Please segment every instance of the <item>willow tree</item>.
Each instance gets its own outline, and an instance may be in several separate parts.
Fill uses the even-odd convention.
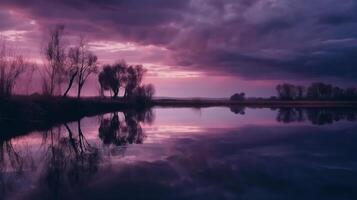
[[[140,87],[144,76],[146,72],[142,65],[138,65],[134,66],[129,66],[126,71],[127,73],[127,82],[126,84],[124,97],[128,98],[134,96],[135,90]]]
[[[104,91],[109,90],[113,93],[114,98],[118,97],[119,91],[121,87],[124,87],[124,83],[125,85],[127,79],[126,74],[127,64],[123,61],[117,63],[113,65],[105,65],[102,70],[99,74],[98,76],[98,80],[100,84],[101,91],[101,95],[104,96]]]

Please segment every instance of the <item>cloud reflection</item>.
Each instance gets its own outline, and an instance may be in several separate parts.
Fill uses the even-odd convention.
[[[266,115],[262,118],[278,116],[278,120],[289,122],[301,119],[301,112],[305,116],[323,116],[322,119],[330,118],[342,120],[349,119],[353,110],[331,109],[324,109],[308,111],[297,109],[290,110],[286,108],[274,111],[270,110],[232,109],[238,116],[232,113],[225,107],[211,110],[202,110],[201,114],[193,116],[176,110],[164,110],[168,115],[156,116],[163,113],[157,110],[155,121],[153,112],[137,112],[111,113],[91,119],[85,119],[66,125],[53,128],[40,135],[42,140],[34,139],[24,146],[28,137],[38,138],[38,134],[17,138],[2,140],[0,151],[0,181],[1,195],[11,199],[115,199],[119,198],[130,199],[232,199],[242,198],[255,199],[263,198],[284,199],[329,199],[357,197],[357,193],[352,188],[356,187],[355,180],[357,176],[354,152],[356,152],[357,126],[353,123],[349,126],[340,126],[338,122],[327,126],[318,126],[305,123],[287,125],[283,123],[267,124],[259,122],[266,111],[273,112],[273,116]],[[238,123],[253,112],[261,113],[253,115],[256,123]],[[228,125],[224,123],[229,117],[233,121]],[[170,124],[169,115],[176,125]],[[93,134],[97,137],[86,137]],[[206,116],[213,113],[216,115]]]

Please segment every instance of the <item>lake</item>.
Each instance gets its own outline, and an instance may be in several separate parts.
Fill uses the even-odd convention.
[[[36,131],[19,136],[0,140],[1,144],[0,155],[0,199],[226,199],[357,199],[357,135],[356,112],[347,109],[302,109],[294,108],[268,109],[211,107],[202,109],[182,108],[154,108],[146,112],[116,112],[88,118],[54,127],[46,131]]]

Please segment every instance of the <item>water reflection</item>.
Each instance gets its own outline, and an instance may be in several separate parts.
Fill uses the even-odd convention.
[[[318,125],[332,124],[332,123],[344,120],[345,121],[356,121],[357,117],[357,110],[353,109],[337,108],[304,108],[306,109],[300,108],[281,108],[278,110],[277,121],[285,123],[296,122],[302,122],[307,120],[313,124]]]
[[[83,132],[81,120],[79,120],[70,124],[65,123],[62,125],[56,126],[41,133],[40,155],[29,153],[30,147],[24,148],[19,151],[15,150],[13,143],[13,139],[2,140],[0,151],[0,197],[5,197],[18,189],[20,182],[27,178],[28,173],[36,173],[36,181],[37,189],[33,195],[36,195],[40,193],[49,199],[64,199],[63,195],[82,188],[90,181],[92,177],[97,171],[99,166],[103,160],[103,149],[96,143],[92,143],[87,140],[85,131]],[[98,116],[100,123],[98,131],[98,137],[104,145],[111,145],[118,146],[122,152],[127,144],[139,144],[143,142],[145,135],[140,123],[152,123],[154,119],[154,113],[150,110],[145,110],[141,111],[128,111],[120,113],[124,119],[119,118],[119,112]],[[37,159],[40,164],[33,162]],[[22,198],[31,198],[29,197],[19,197]]]
[[[68,135],[63,135],[62,127],[56,128],[46,131],[43,135],[45,152],[43,166],[39,180],[39,184],[43,193],[51,194],[54,199],[61,199],[61,194],[71,189],[79,187],[86,183],[97,170],[100,159],[99,151],[97,147],[91,145],[87,140],[81,128],[81,120],[77,120],[77,133],[73,132],[67,124],[64,124]]]
[[[230,111],[234,113],[234,114],[238,114],[243,115],[245,114],[245,107],[237,106],[233,106],[235,107],[230,107]]]
[[[104,116],[100,116],[100,126],[98,131],[99,133],[99,137],[106,146],[112,144],[118,146],[129,144],[139,144],[143,142],[145,136],[141,127],[140,122],[148,123],[152,123],[154,116],[151,110],[146,112],[139,113],[135,112],[124,112],[124,119],[120,119],[118,113],[112,113],[109,118],[105,118]]]
[[[284,123],[301,122],[305,122],[307,121],[315,125],[320,125],[331,124],[335,122],[342,121],[357,121],[357,109],[355,108],[309,108],[287,107],[281,108],[272,108],[272,110],[277,111],[276,121]],[[245,107],[240,107],[235,106],[230,108],[231,112],[236,114],[245,115]]]
[[[319,109],[283,108],[272,110],[250,109],[239,107],[231,109],[232,113],[225,108],[202,110],[201,114],[185,112],[169,109],[164,111],[156,110],[156,119],[152,110],[143,112],[131,111],[109,113],[91,118],[86,118],[54,127],[44,132],[32,133],[23,137],[1,140],[0,157],[0,199],[181,199],[344,199],[356,196],[357,160],[355,156],[357,137],[357,125],[353,124],[336,126],[338,120],[355,121],[356,113],[353,109],[329,108]],[[173,125],[177,127],[174,131],[161,132],[157,127],[169,127]],[[264,115],[276,124],[262,123]],[[250,122],[241,126],[240,122],[251,117]],[[304,123],[284,125],[288,123],[307,121],[312,123]],[[320,125],[336,122],[329,126],[316,126],[311,124]],[[187,130],[179,127],[198,127]],[[229,120],[234,126],[223,124]]]
[[[17,178],[22,176],[21,175],[25,164],[25,158],[21,157],[17,151],[15,149],[11,141],[1,141],[0,152],[0,196],[4,196],[5,192],[13,189]],[[6,173],[7,169],[12,169],[11,173]]]

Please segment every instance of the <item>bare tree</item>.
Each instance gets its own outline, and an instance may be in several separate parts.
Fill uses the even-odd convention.
[[[15,86],[16,82],[20,76],[20,75],[24,73],[26,69],[26,65],[28,65],[28,63],[24,61],[23,57],[21,55],[17,55],[9,49],[7,49],[5,42],[2,42],[0,49],[0,96],[9,96],[12,94],[14,86]]]
[[[97,56],[92,53],[88,48],[83,38],[81,38],[79,43],[78,50],[78,70],[76,77],[77,77],[78,90],[77,91],[77,98],[79,98],[81,93],[81,91],[87,79],[91,74],[96,73],[97,73]]]
[[[66,59],[65,46],[64,48],[63,39],[64,25],[56,25],[54,29],[50,31],[50,35],[46,46],[44,52],[47,62],[45,66],[45,76],[43,82],[43,89],[42,87],[44,93],[51,96],[55,94],[55,92],[60,92],[60,86],[64,79],[63,77],[65,69]]]
[[[69,82],[66,90],[63,96],[67,96],[68,93],[70,89],[71,89],[76,77],[77,77],[79,71],[80,57],[80,51],[79,47],[73,47],[69,49],[68,56],[68,62],[66,72],[65,72]]]

